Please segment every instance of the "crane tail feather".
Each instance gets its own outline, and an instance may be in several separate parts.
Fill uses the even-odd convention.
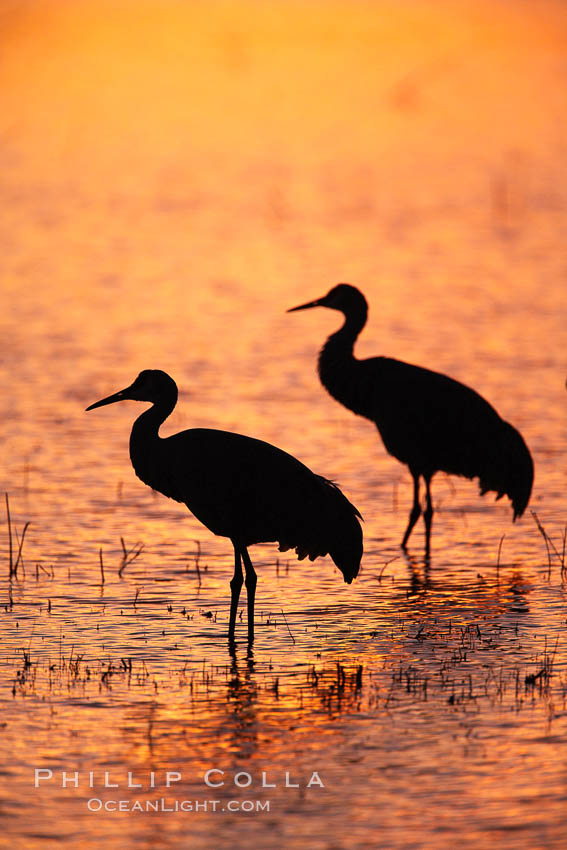
[[[482,495],[492,490],[497,493],[496,501],[507,495],[512,504],[514,520],[522,516],[528,504],[531,494],[534,477],[534,467],[532,457],[522,436],[513,426],[506,422],[502,421],[498,437],[493,443],[493,449],[479,476],[479,488]]]
[[[332,536],[328,551],[333,561],[343,574],[344,581],[349,584],[358,576],[363,550],[363,537],[361,525],[362,516],[358,510],[344,495],[337,485],[332,482],[325,482],[331,487],[336,505],[337,517],[332,529]]]
[[[361,516],[357,509],[345,496],[335,483],[321,476],[316,476],[316,483],[308,509],[302,514],[300,527],[288,532],[283,539],[279,538],[279,551],[294,549],[300,561],[308,557],[312,562],[319,556],[329,555],[342,573],[346,583],[351,583],[358,574],[363,551],[362,529],[360,523]]]

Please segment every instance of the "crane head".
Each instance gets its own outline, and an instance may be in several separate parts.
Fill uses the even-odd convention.
[[[166,373],[160,370],[143,370],[131,385],[120,391],[98,401],[86,408],[87,411],[125,400],[135,400],[155,403],[166,398],[172,398],[175,402],[177,398],[177,387],[174,380]]]
[[[332,288],[326,295],[322,297],[290,309],[286,312],[291,312],[308,309],[319,306],[337,310],[345,314],[349,313],[354,309],[367,308],[366,301],[362,293],[355,287],[346,283],[340,283]]]

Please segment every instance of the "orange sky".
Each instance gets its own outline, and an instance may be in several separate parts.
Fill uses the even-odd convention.
[[[183,160],[199,165],[229,160],[236,152],[241,161],[261,157],[291,166],[328,160],[349,153],[355,158],[372,155],[390,165],[425,151],[435,160],[458,151],[481,157],[516,149],[536,151],[565,143],[560,117],[565,107],[564,86],[548,89],[550,67],[560,76],[567,39],[567,7],[558,3],[525,4],[484,2],[231,3],[123,2],[44,2],[17,4],[4,10],[3,79],[0,110],[4,143],[29,161],[30,168],[47,180],[79,178],[84,169],[99,170],[103,183],[119,164],[125,186],[154,180]]]

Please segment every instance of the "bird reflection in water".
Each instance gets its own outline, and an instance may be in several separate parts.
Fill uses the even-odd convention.
[[[249,647],[246,656],[245,663],[242,671],[239,665],[236,651],[233,646],[230,653],[231,657],[230,674],[227,693],[227,706],[229,713],[230,737],[234,754],[240,758],[250,758],[257,750],[259,745],[258,698],[258,686],[255,676],[253,650]]]
[[[415,556],[415,554],[411,553],[404,546],[403,551],[404,559],[408,567],[410,583],[410,588],[408,592],[413,596],[418,594],[429,587],[430,579],[430,568],[431,564],[430,551],[427,549],[422,560]]]
[[[532,587],[519,572],[514,572],[510,580],[507,592],[506,606],[511,614],[516,614],[524,615],[530,612],[529,597]]]

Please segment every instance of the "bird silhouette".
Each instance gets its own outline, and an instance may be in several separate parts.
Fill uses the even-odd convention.
[[[159,370],[143,370],[130,386],[89,406],[90,410],[127,399],[153,403],[134,422],[130,438],[130,458],[136,474],[144,483],[168,497],[185,504],[198,520],[216,535],[228,537],[233,544],[235,559],[234,575],[231,581],[231,603],[229,625],[229,641],[234,642],[236,616],[243,579],[242,561],[246,574],[249,643],[254,640],[254,605],[257,577],[247,550],[250,545],[263,542],[279,542],[280,551],[295,550],[300,560],[329,554],[349,584],[357,576],[363,549],[359,512],[346,498],[336,484],[316,474],[294,457],[267,442],[228,431],[200,428],[187,430],[165,438],[159,437],[159,428],[176,406],[178,395],[177,385],[169,375]]]
[[[531,455],[520,433],[500,417],[494,408],[474,390],[445,375],[391,358],[377,357],[360,360],[353,355],[354,343],[366,323],[368,308],[364,295],[355,287],[341,282],[323,297],[293,308],[289,312],[325,306],[340,312],[345,316],[343,326],[328,338],[319,355],[318,370],[322,384],[333,397],[349,409],[375,423],[388,453],[408,466],[413,479],[413,504],[401,546],[405,549],[412,531],[422,512],[424,516],[426,555],[429,556],[433,508],[431,494],[431,479],[437,471],[478,479],[481,495],[494,490],[499,500],[505,493],[511,500],[515,519],[523,514],[530,498],[534,473]],[[425,481],[426,503],[423,513],[420,502],[420,477]]]

